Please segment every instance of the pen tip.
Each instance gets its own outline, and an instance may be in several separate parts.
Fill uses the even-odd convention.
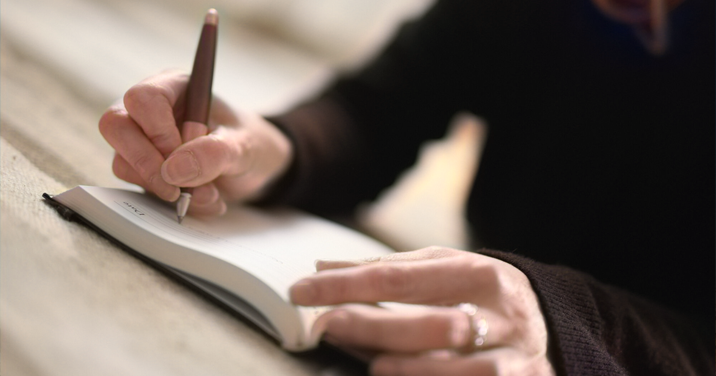
[[[205,19],[205,23],[208,24],[216,26],[218,23],[218,13],[215,8],[210,8],[207,12]]]
[[[183,220],[183,217],[181,216],[177,216],[178,223],[181,224]]]

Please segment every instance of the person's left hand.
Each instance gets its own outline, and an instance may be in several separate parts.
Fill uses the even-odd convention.
[[[296,283],[289,292],[294,304],[309,306],[345,304],[329,312],[326,338],[340,345],[378,350],[379,354],[371,361],[371,374],[376,375],[553,375],[554,371],[547,357],[547,331],[537,298],[526,276],[513,266],[493,258],[478,254],[437,247],[431,247],[412,252],[398,253],[374,259],[357,261],[319,261],[316,266],[319,272]],[[386,309],[370,303],[396,302],[422,305],[415,309]],[[471,303],[480,307],[472,317],[455,306],[460,303]],[[485,342],[479,346],[472,344],[476,340]]]

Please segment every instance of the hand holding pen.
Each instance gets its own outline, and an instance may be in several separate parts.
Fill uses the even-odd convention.
[[[292,145],[286,136],[272,124],[256,113],[234,110],[218,97],[211,98],[211,76],[213,72],[213,52],[202,52],[202,45],[214,45],[216,37],[212,43],[200,41],[191,80],[187,74],[176,70],[169,70],[145,79],[129,89],[121,102],[110,107],[100,119],[99,130],[116,152],[112,167],[116,177],[140,186],[164,200],[174,202],[180,198],[180,186],[193,189],[187,212],[192,215],[219,215],[225,212],[227,203],[259,198],[269,183],[281,176],[292,162]],[[217,13],[211,9],[207,14],[203,32],[208,28],[216,30]],[[201,75],[200,83],[195,85],[189,81],[199,81]]]

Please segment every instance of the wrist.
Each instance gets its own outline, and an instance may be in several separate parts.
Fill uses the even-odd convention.
[[[278,153],[282,156],[283,163],[273,175],[273,178],[269,179],[261,190],[250,201],[255,204],[261,205],[284,204],[290,202],[289,198],[297,176],[298,164],[296,159],[295,144],[293,135],[284,128],[281,123],[271,118],[265,118],[266,121],[272,125],[274,130],[281,134],[276,137]]]

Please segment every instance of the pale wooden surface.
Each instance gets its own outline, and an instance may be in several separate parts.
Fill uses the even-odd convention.
[[[79,184],[120,187],[126,185],[111,174],[112,151],[97,130],[97,120],[106,107],[136,81],[166,67],[189,68],[207,1],[178,2],[166,0],[126,0],[121,2],[98,0],[3,0],[0,4],[0,143],[0,375],[350,375],[352,364],[330,352],[289,355],[260,332],[124,252],[86,228],[63,220],[39,198],[43,192],[58,193]],[[276,38],[287,30],[274,33],[232,24],[223,18],[216,91],[231,102],[262,112],[279,111],[321,87],[351,54],[330,45],[318,48],[310,35],[300,44]],[[366,212],[367,226],[402,249],[462,238],[464,186],[471,176],[454,179],[439,165],[426,175],[428,184],[411,183],[418,190],[407,190],[397,199]],[[428,149],[440,159],[474,161],[476,128],[467,125],[443,148],[440,143]],[[443,221],[453,227],[431,238],[421,229],[422,238],[413,238],[410,227],[445,228],[415,221],[397,232],[389,227],[393,224],[429,211],[433,221]],[[451,183],[458,201],[431,200],[431,177],[443,182],[434,188],[444,192]],[[241,9],[230,1],[219,2],[229,13],[264,7],[261,2],[243,0]],[[397,17],[393,7],[376,28],[386,30]],[[368,54],[375,36],[353,40]],[[291,22],[301,25],[293,8]],[[406,180],[417,180],[411,173]]]
[[[0,318],[0,375],[312,375],[329,366],[287,354],[260,333],[120,250],[86,228],[65,221],[39,199],[42,192],[59,192],[78,184],[119,185],[107,168],[112,154],[96,133],[96,113],[39,67],[17,58],[14,52],[4,49],[2,65],[2,142],[0,146],[1,168]]]

